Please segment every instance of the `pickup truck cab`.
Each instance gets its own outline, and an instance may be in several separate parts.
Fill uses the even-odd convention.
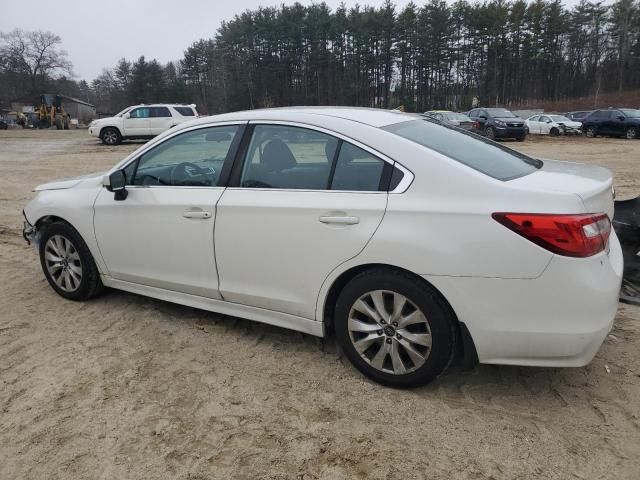
[[[195,105],[171,104],[142,104],[128,107],[114,116],[93,121],[88,127],[89,135],[100,138],[105,145],[119,145],[123,140],[136,139],[147,139],[152,138],[169,129],[183,122],[197,118],[198,114]]]

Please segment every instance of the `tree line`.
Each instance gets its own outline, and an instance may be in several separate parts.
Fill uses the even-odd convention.
[[[244,109],[293,105],[347,105],[392,108],[402,105],[407,111],[422,111],[433,108],[466,109],[474,104],[512,106],[640,88],[640,0],[617,0],[612,3],[584,0],[569,9],[559,0],[486,0],[482,2],[431,0],[421,5],[412,3],[398,10],[390,0],[379,7],[342,5],[333,11],[325,3],[285,5],[248,10],[223,23],[212,38],[198,40],[187,48],[182,59],[164,64],[141,57],[134,61],[123,59],[89,83],[68,81],[65,76],[66,86],[104,111],[116,111],[129,104],[154,101],[196,103],[202,113],[214,113]],[[0,88],[10,75],[29,75],[29,71],[6,54],[7,48],[0,47]],[[56,71],[64,73],[64,65]]]

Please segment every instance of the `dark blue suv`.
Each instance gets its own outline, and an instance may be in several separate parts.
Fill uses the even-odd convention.
[[[506,109],[502,108],[476,108],[468,112],[468,116],[476,122],[478,132],[486,136],[491,139],[506,138],[514,138],[519,141],[523,141],[526,137],[528,130],[524,120]]]
[[[598,135],[602,135],[624,137],[631,139],[640,138],[640,110],[636,109],[631,109],[622,108],[618,109],[595,110],[583,120],[582,129],[588,137],[594,137]]]

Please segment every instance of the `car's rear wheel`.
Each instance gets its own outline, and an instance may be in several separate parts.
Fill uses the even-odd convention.
[[[339,295],[335,313],[336,337],[345,354],[357,369],[371,379],[384,385],[400,388],[408,388],[426,384],[443,372],[451,360],[455,345],[455,331],[453,314],[436,291],[409,275],[391,270],[381,269],[363,272],[352,279]]]
[[[108,127],[101,132],[100,138],[105,145],[117,145],[121,143],[122,139],[119,131],[116,128]]]
[[[493,140],[495,140],[495,131],[493,127],[488,126],[488,127],[485,128],[485,136],[490,139]]]
[[[636,127],[628,127],[625,133],[627,135],[625,135],[627,139],[634,139],[638,138],[638,128]]]
[[[595,138],[597,135],[597,131],[595,127],[594,126],[590,126],[586,128],[585,133],[587,137],[591,138]]]
[[[92,256],[86,244],[78,232],[66,222],[54,222],[44,227],[42,232],[39,249],[41,265],[46,278],[53,289],[64,298],[75,300],[87,300],[100,294],[104,288]]]

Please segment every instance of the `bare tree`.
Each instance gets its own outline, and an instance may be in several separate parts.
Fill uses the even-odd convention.
[[[67,52],[59,47],[62,39],[57,35],[48,31],[25,31],[18,28],[8,33],[0,33],[0,56],[3,60],[4,69],[27,75],[33,92],[38,91],[38,82],[65,74],[72,75],[72,65],[67,56]]]

